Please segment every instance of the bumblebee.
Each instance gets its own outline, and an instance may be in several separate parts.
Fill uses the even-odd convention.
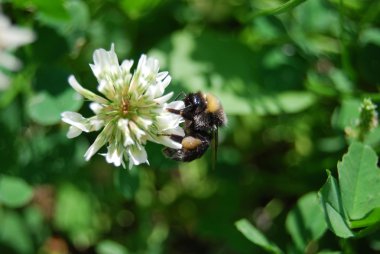
[[[169,112],[181,115],[185,120],[184,126],[185,136],[171,135],[171,139],[182,144],[182,149],[176,149],[170,148],[168,147],[164,148],[163,152],[168,158],[179,161],[189,162],[202,156],[206,151],[212,142],[214,149],[214,163],[216,159],[218,127],[224,126],[227,122],[227,118],[220,102],[213,94],[198,92],[196,93],[191,93],[185,96],[184,101],[185,106],[182,110],[172,109],[167,109]]]

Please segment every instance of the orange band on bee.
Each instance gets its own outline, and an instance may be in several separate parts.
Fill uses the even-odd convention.
[[[213,113],[219,110],[220,108],[220,103],[218,99],[216,97],[211,94],[207,93],[206,96],[207,106],[206,111],[212,113]]]

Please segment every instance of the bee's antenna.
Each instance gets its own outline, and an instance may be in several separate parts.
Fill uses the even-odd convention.
[[[175,97],[174,101],[175,99],[175,101],[181,96],[185,97],[186,95],[186,93],[182,91]]]

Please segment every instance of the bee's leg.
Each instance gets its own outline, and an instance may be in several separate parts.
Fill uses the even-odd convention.
[[[182,143],[182,142],[184,138],[183,136],[177,135],[171,134],[173,135],[169,135],[172,140],[178,143]]]
[[[162,151],[167,158],[178,161],[181,161],[184,156],[184,150],[182,149],[177,149],[166,147],[162,150]],[[167,136],[168,136],[174,141],[181,144],[184,138],[183,136],[166,134],[161,134]]]
[[[184,138],[184,136],[177,135],[173,134],[168,134],[162,133],[157,135],[162,136],[167,136],[169,137],[174,141],[178,143],[181,143]]]
[[[180,115],[182,115],[183,110],[179,110],[170,108],[167,108],[167,112],[168,111],[175,114]]]
[[[193,108],[190,104],[182,109],[178,110],[178,109],[167,108],[166,110],[174,114],[180,115],[184,118],[188,120],[192,120],[193,118],[194,113],[193,112]]]
[[[185,151],[182,149],[175,149],[167,147],[162,150],[165,156],[170,159],[178,161],[182,161],[183,160]]]

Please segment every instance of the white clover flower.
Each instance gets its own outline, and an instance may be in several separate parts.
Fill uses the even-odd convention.
[[[181,116],[168,112],[166,108],[182,109],[185,104],[181,101],[166,102],[172,97],[173,92],[164,95],[165,88],[169,85],[171,78],[167,72],[159,72],[159,61],[154,58],[149,58],[145,55],[141,56],[136,69],[132,75],[131,70],[134,61],[125,60],[119,65],[118,58],[114,51],[114,44],[109,51],[96,49],[93,55],[94,64],[90,64],[92,70],[98,81],[98,90],[104,97],[98,95],[82,87],[73,76],[69,76],[69,83],[79,94],[91,101],[90,107],[95,115],[89,118],[84,118],[81,114],[74,112],[62,112],[62,121],[71,125],[67,134],[67,138],[74,138],[82,133],[102,130],[85,154],[85,159],[89,160],[102,146],[108,144],[108,151],[105,155],[107,163],[112,163],[116,166],[125,165],[124,161],[129,160],[129,167],[143,163],[149,164],[144,146],[148,140],[177,149],[182,145],[169,139],[171,134],[184,136],[184,130],[178,125],[184,121]]]
[[[34,40],[34,35],[32,31],[28,29],[15,26],[12,26],[8,18],[1,13],[1,7],[0,5],[0,90],[4,90],[9,86],[10,80],[8,76],[4,73],[1,70],[16,71],[21,67],[21,62],[8,51],[13,50],[18,47],[31,42]]]

